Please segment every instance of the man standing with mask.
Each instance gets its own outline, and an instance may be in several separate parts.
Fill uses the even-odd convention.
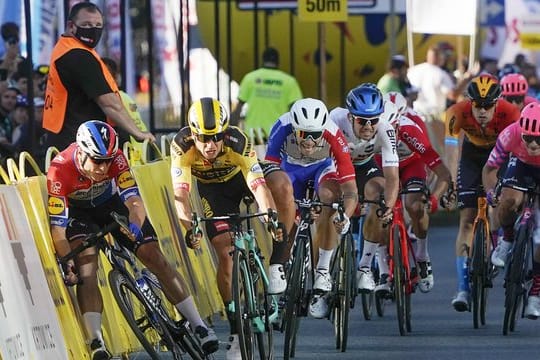
[[[100,40],[103,28],[103,16],[101,11],[95,4],[88,2],[81,2],[71,8],[66,25],[66,30],[55,46],[51,55],[50,70],[46,88],[43,127],[49,132],[47,145],[56,147],[61,151],[66,148],[75,137],[78,126],[89,119],[106,121],[133,136],[140,141],[147,139],[155,141],[154,137],[151,133],[141,131],[133,122],[125,109],[119,96],[117,84],[98,54],[94,49]]]

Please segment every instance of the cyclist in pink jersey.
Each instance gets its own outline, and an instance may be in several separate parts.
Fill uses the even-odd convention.
[[[540,104],[534,102],[524,107],[519,120],[506,128],[501,132],[486,164],[483,169],[483,180],[488,196],[488,200],[497,204],[498,216],[503,232],[503,239],[492,254],[491,262],[497,266],[504,266],[514,239],[514,223],[524,198],[524,193],[518,188],[527,188],[527,184],[540,183]],[[533,283],[529,293],[528,303],[524,314],[530,318],[535,319],[540,316],[540,263],[533,258]],[[502,189],[499,197],[495,200],[494,188],[497,183],[497,170],[508,160],[507,169],[501,181]]]

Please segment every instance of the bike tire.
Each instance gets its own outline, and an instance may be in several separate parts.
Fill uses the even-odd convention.
[[[255,349],[255,340],[251,320],[254,313],[253,305],[253,301],[255,294],[252,286],[250,269],[246,255],[243,251],[237,250],[233,254],[233,265],[232,284],[234,307],[234,314],[236,323],[236,327],[242,359],[249,360],[254,359]]]
[[[305,247],[301,244],[297,244],[295,250],[295,255],[286,291],[286,305],[284,323],[284,359],[287,360],[295,356],[295,352],[297,333],[299,326],[300,307],[304,300],[305,284],[302,280],[302,278],[306,279],[308,277],[304,272],[304,261],[306,256],[309,256],[305,252]]]
[[[144,349],[153,360],[157,360],[161,359],[155,344],[163,340],[169,350],[175,351],[175,341],[166,324],[163,320],[147,303],[143,295],[140,293],[133,280],[129,278],[117,270],[113,270],[108,273],[108,278],[111,290],[117,304],[126,321],[141,344]]]
[[[273,296],[268,294],[268,287],[267,282],[263,279],[267,276],[263,275],[264,270],[258,267],[254,268],[254,276],[257,276],[257,280],[254,284],[254,289],[257,296],[257,305],[259,317],[261,317],[264,324],[264,331],[256,333],[257,346],[259,351],[259,358],[262,360],[272,360],[274,356],[273,351],[273,325],[270,319],[271,312],[276,310],[272,308],[273,300]]]
[[[487,259],[486,248],[487,235],[485,232],[485,224],[484,220],[479,219],[475,226],[473,237],[470,271],[471,292],[472,298],[473,327],[476,329],[485,324],[485,303],[484,303],[486,296],[485,291],[487,291],[485,282],[487,274],[486,271],[486,263]]]
[[[392,228],[393,244],[393,252],[392,256],[393,262],[393,272],[394,294],[394,298],[396,306],[396,311],[400,335],[405,335],[407,331],[406,326],[406,294],[405,273],[402,259],[401,236],[398,225]]]
[[[379,317],[383,317],[384,316],[385,308],[387,303],[387,299],[385,297],[375,294],[374,296],[375,306],[377,314]]]
[[[342,242],[343,249],[340,255],[340,259],[343,263],[340,269],[340,284],[339,288],[340,302],[339,306],[341,319],[340,323],[341,327],[340,336],[341,337],[340,344],[341,344],[340,348],[341,352],[345,352],[347,348],[349,323],[349,316],[353,294],[353,289],[356,289],[355,277],[352,277],[354,268],[353,259],[353,254],[352,237],[349,232],[343,237]]]

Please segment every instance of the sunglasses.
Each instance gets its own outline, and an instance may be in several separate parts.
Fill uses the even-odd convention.
[[[213,142],[215,143],[223,140],[224,138],[224,133],[220,133],[213,135],[197,134],[193,134],[194,138],[198,141],[204,143]]]
[[[478,109],[480,109],[489,110],[495,106],[495,102],[486,103],[482,102],[479,102],[473,101],[473,106]]]
[[[507,96],[503,97],[509,102],[514,103],[523,103],[525,98],[525,96]]]
[[[525,143],[529,144],[533,142],[536,142],[536,144],[540,145],[540,136],[536,135],[530,135],[522,134],[522,139]]]
[[[376,117],[367,118],[358,116],[351,115],[353,120],[354,121],[362,126],[370,125],[372,126],[376,125],[379,121],[379,117],[378,116]]]
[[[310,139],[315,142],[317,142],[322,136],[323,135],[323,131],[311,131],[295,130],[295,135],[298,140],[306,140]]]
[[[107,164],[111,162],[112,162],[113,158],[95,158],[89,157],[89,158],[94,164],[99,165],[103,164]]]

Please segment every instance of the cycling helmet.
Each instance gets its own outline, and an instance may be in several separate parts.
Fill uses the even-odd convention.
[[[393,102],[389,101],[385,101],[383,114],[380,116],[384,119],[394,127],[398,124],[399,117],[401,116],[399,109]]]
[[[387,93],[383,95],[383,98],[386,104],[386,102],[390,102],[397,106],[398,114],[400,116],[405,114],[407,110],[408,104],[407,106],[407,101],[406,99],[401,93],[392,91]],[[385,112],[386,110],[386,106],[385,107]]]
[[[519,121],[519,125],[524,135],[540,136],[540,104],[536,103],[531,103],[523,108]]]
[[[500,96],[502,91],[497,79],[493,76],[488,74],[481,74],[471,80],[467,88],[467,94],[470,99],[480,105],[491,105],[495,103]]]
[[[219,101],[213,98],[205,97],[194,102],[188,110],[188,124],[193,134],[200,135],[215,135],[224,132],[229,124],[229,115],[224,105]]]
[[[383,113],[384,109],[383,97],[382,94],[375,84],[369,83],[365,83],[351,90],[350,90],[346,98],[346,107],[352,115],[362,117],[369,118],[378,116]]]
[[[309,132],[319,132],[324,130],[328,122],[328,113],[326,105],[321,100],[310,98],[305,98],[296,101],[292,106],[290,111],[292,119],[291,122],[294,129]]]
[[[526,79],[522,74],[515,73],[506,75],[501,78],[500,83],[502,90],[502,95],[509,96],[523,96],[527,94],[528,90],[528,83]]]
[[[109,159],[115,156],[117,152],[119,143],[116,131],[108,123],[98,120],[90,120],[80,125],[77,131],[76,138],[76,142],[78,146],[85,154],[94,159]]]

